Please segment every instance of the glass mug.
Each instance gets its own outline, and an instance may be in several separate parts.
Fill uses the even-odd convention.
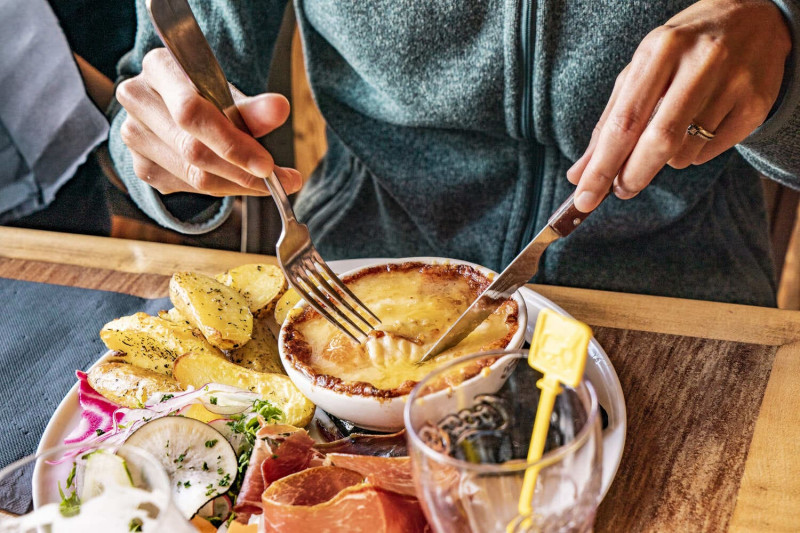
[[[0,471],[0,533],[55,532],[76,532],[101,531],[110,533],[136,531],[149,532],[196,533],[196,529],[184,518],[172,502],[169,478],[161,465],[146,451],[130,446],[115,447],[99,446],[88,449],[78,445],[52,448],[12,463]],[[94,462],[91,471],[88,466],[90,462]],[[74,457],[65,458],[71,451]]]
[[[527,364],[528,350],[487,352],[463,357],[434,371],[417,384],[409,396],[404,415],[416,490],[430,524],[437,533],[532,532],[591,532],[600,497],[602,478],[602,435],[597,399],[591,384],[584,380],[576,389],[564,387],[553,408],[544,454],[539,461],[528,463],[526,459],[540,391],[535,382],[542,376]],[[539,471],[531,504],[533,514],[523,517],[518,514],[518,505],[524,474],[529,467]]]

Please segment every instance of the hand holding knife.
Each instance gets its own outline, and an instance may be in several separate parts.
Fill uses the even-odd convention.
[[[540,258],[548,246],[557,239],[568,236],[590,213],[581,212],[574,206],[574,192],[567,199],[549,218],[548,223],[491,284],[478,297],[445,333],[425,354],[419,361],[420,364],[431,359],[443,351],[459,343],[516,291],[520,287],[530,281],[537,271]]]

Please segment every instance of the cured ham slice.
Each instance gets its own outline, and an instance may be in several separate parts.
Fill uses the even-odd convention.
[[[355,471],[362,475],[368,483],[377,487],[403,495],[415,497],[415,492],[410,461],[410,457],[379,457],[337,453],[328,453],[325,463]]]
[[[355,433],[343,438],[329,442],[315,444],[315,448],[319,451],[326,454],[333,453],[341,453],[389,457],[400,457],[408,455],[404,429],[396,433],[377,435]]]
[[[313,448],[314,443],[305,430],[288,425],[265,425],[258,431],[248,467],[234,509],[237,513],[237,519],[245,520],[248,515],[261,513],[261,495],[269,484],[282,477],[302,470],[310,466],[318,454]],[[322,459],[317,459],[316,463],[320,464]]]
[[[414,498],[387,491],[364,482],[364,476],[355,471],[335,466],[323,466],[308,469],[285,477],[272,483],[262,495],[263,515],[259,533],[275,532],[290,533],[312,531],[321,533],[328,532],[371,533],[409,533],[428,531],[428,527],[418,501]]]

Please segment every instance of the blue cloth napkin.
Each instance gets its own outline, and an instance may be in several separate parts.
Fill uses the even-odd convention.
[[[41,436],[53,412],[76,381],[75,371],[87,369],[107,350],[99,337],[99,330],[110,320],[140,311],[155,314],[159,310],[172,307],[167,298],[151,300],[124,294],[5,279],[0,280],[0,389],[0,468],[35,451]]]

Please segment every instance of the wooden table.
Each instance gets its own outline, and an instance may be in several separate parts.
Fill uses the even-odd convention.
[[[531,286],[594,328],[596,337],[609,354],[622,383],[628,410],[628,432],[622,464],[610,491],[599,510],[596,530],[613,532],[646,531],[800,531],[800,312],[560,287]],[[5,228],[0,228],[0,277],[122,292],[145,297],[166,296],[168,276],[176,270],[194,269],[211,273],[249,261],[274,262],[274,258],[161,244]]]

